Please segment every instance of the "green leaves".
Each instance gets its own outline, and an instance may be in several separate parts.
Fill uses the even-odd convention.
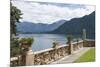
[[[21,47],[18,42],[18,39],[17,38],[13,38],[11,41],[11,47],[10,45],[11,48],[10,49],[11,53],[10,51],[11,55],[11,56],[15,56],[21,54]]]
[[[22,48],[26,49],[30,47],[31,47],[32,44],[34,40],[33,38],[20,38],[22,39],[17,38],[13,38],[11,41],[11,45],[10,48],[11,46],[10,52],[11,50],[11,56],[13,56],[20,55],[22,51]],[[22,43],[21,44],[21,45],[18,44]]]
[[[19,44],[20,42],[22,46],[25,45],[29,47],[31,46],[34,40],[33,38],[22,38],[19,40]]]
[[[22,15],[21,11],[16,7],[11,5],[11,20],[14,20],[15,22],[19,22],[19,19],[21,19],[21,15]]]
[[[11,11],[10,16],[10,22],[11,30],[11,34],[15,34],[16,36],[16,22],[19,22],[19,19],[23,18],[21,16],[22,14],[20,10],[16,7],[11,4],[10,7],[10,13]]]
[[[67,37],[68,43],[71,42],[72,38],[72,35],[68,35]]]

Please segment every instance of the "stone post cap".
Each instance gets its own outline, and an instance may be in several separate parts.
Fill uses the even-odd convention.
[[[34,53],[32,50],[32,49],[28,51],[27,50],[27,55],[35,54]]]

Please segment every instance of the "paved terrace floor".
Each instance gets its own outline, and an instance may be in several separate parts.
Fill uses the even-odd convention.
[[[59,64],[72,63],[76,60],[86,52],[90,49],[94,47],[83,47],[85,48],[81,48],[80,50],[73,52],[74,53],[61,59],[51,63],[52,64]]]

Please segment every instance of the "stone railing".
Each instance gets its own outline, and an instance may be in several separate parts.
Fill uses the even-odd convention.
[[[59,59],[63,58],[65,56],[69,55],[69,48],[68,43],[67,45],[63,45],[58,47],[57,49],[53,48],[48,49],[40,51],[34,52],[35,57],[34,60],[34,65],[48,64]],[[77,50],[83,47],[83,41],[79,41],[77,44],[77,42],[71,43],[73,46],[73,51]]]
[[[16,66],[21,65],[21,56],[16,56],[18,57],[12,57],[10,60],[10,65],[12,66]]]
[[[89,44],[92,44],[90,47],[94,45],[95,43],[95,41],[89,40],[84,40],[86,41],[80,40],[82,41],[73,42],[69,42],[71,43],[63,45],[56,47],[58,48],[51,48],[39,51],[33,52],[32,50],[28,51],[25,58],[21,58],[25,60],[25,63],[24,64],[27,65],[39,65],[48,64],[52,62],[60,59],[68,55],[73,53],[74,51],[78,50],[84,46],[87,46],[85,45],[89,46]],[[11,60],[12,65],[14,65],[13,62],[17,61],[17,62],[19,65],[23,65],[23,63],[22,64],[18,63],[18,59],[18,57],[17,60]]]
[[[34,52],[35,57],[34,55],[35,58],[34,59],[34,65],[37,65],[48,64],[61,58],[67,55],[68,55],[68,46],[64,45],[63,46],[59,46],[57,49],[53,48],[50,48],[45,50]]]
[[[84,39],[84,47],[95,47],[95,40],[90,39],[86,39],[85,41]]]
[[[75,51],[83,47],[83,40],[80,40],[82,41],[72,43],[73,47],[73,51]]]

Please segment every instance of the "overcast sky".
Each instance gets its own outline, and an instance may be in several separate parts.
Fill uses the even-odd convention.
[[[40,2],[25,0],[26,1],[22,0],[13,0],[12,3],[12,4],[22,11],[23,15],[22,14],[23,19],[21,19],[22,23],[23,21],[27,21],[35,23],[46,23],[50,24],[54,22],[62,19],[65,20],[69,20],[73,18],[78,18],[83,16],[88,15],[94,11],[95,11],[95,6],[85,5],[74,4],[70,4],[62,3],[64,4],[60,3],[51,3],[47,2],[49,3],[45,3],[43,2],[42,4],[42,1]]]

